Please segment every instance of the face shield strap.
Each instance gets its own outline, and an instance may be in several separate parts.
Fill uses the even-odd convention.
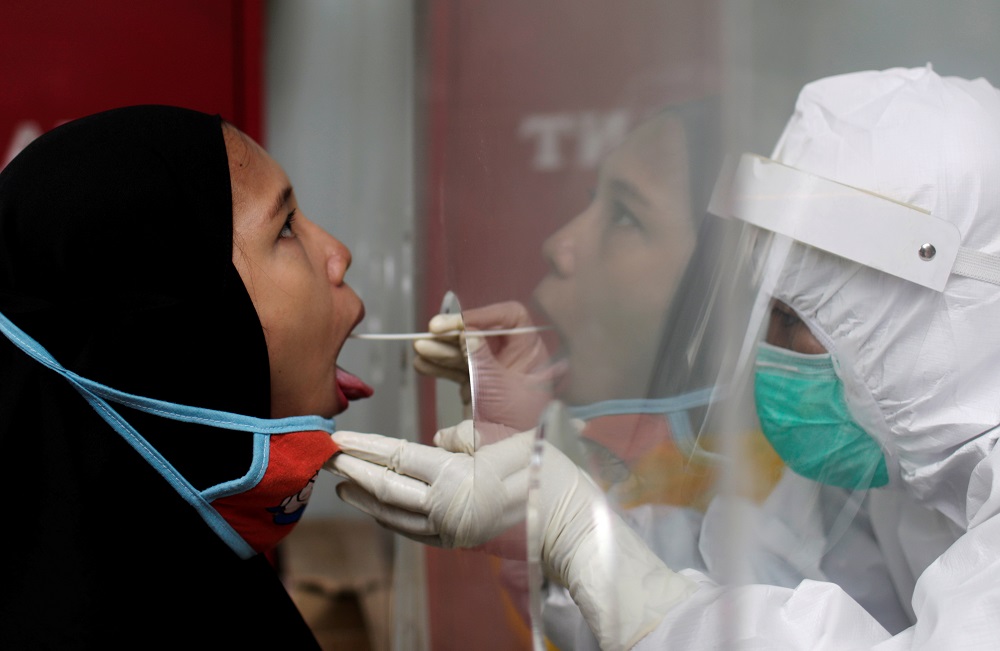
[[[950,275],[954,274],[1000,285],[1000,257],[962,248],[961,235],[954,225],[918,207],[820,177],[760,156],[744,153],[738,161],[726,161],[707,210],[717,216],[737,219],[864,265],[941,292]]]
[[[1000,257],[960,247],[952,272],[954,274],[1000,285]]]

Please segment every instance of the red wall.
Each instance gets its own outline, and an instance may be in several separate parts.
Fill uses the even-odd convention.
[[[262,61],[263,29],[262,0],[171,0],[167,2],[138,2],[134,0],[12,0],[0,4],[0,168],[33,137],[67,120],[116,106],[145,103],[173,104],[220,114],[259,141],[262,135]]]

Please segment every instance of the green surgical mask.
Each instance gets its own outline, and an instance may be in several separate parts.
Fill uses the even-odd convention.
[[[818,482],[852,490],[886,486],[889,478],[884,456],[877,442],[852,420],[844,400],[842,384],[836,375],[830,354],[806,355],[763,343],[757,355],[755,390],[756,407],[763,432],[780,457],[796,473]]]

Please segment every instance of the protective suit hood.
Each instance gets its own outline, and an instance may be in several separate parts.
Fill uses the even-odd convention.
[[[962,528],[993,514],[997,507],[983,507],[989,488],[968,490],[976,466],[993,450],[1000,411],[1000,288],[987,282],[952,275],[942,293],[808,247],[793,247],[774,297],[792,306],[833,355],[849,409],[857,422],[885,448],[893,483],[901,483],[918,501],[942,513]],[[939,76],[930,67],[861,72],[825,78],[805,86],[771,157],[801,170],[921,208],[959,228],[963,247],[995,255],[1000,253],[1000,137],[1000,92],[983,79],[971,80]]]

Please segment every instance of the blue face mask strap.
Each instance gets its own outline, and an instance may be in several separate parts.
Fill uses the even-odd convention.
[[[670,424],[671,433],[676,443],[682,448],[692,453],[714,458],[716,454],[707,452],[698,448],[692,428],[688,411],[692,409],[708,405],[721,397],[723,392],[713,398],[713,392],[718,390],[714,387],[707,387],[702,389],[666,398],[644,399],[630,399],[608,400],[581,406],[572,406],[567,409],[571,417],[587,421],[598,417],[631,414],[645,414],[664,415]]]
[[[259,482],[267,466],[270,435],[290,432],[318,430],[331,433],[335,431],[335,420],[314,416],[307,416],[278,419],[264,419],[166,402],[122,392],[82,377],[60,365],[48,351],[16,326],[4,315],[0,313],[0,331],[27,354],[46,367],[64,376],[105,421],[117,432],[190,504],[195,508],[206,522],[227,545],[242,558],[248,558],[256,553],[211,505],[210,501],[245,489]],[[108,404],[108,400],[148,413],[174,420],[254,433],[254,452],[251,467],[243,477],[211,487],[203,492],[197,490],[114,409]]]
[[[74,380],[67,378],[102,418],[130,444],[174,489],[179,495],[195,509],[210,528],[242,559],[248,559],[257,553],[239,534],[210,504],[210,498],[200,492],[182,476],[175,469],[160,453],[148,445],[144,438],[104,400],[81,386]],[[259,456],[256,449],[258,444],[256,436],[254,458]]]
[[[587,405],[567,407],[571,417],[583,420],[590,420],[597,417],[630,414],[668,414],[684,411],[709,404],[712,400],[713,386],[672,397],[647,399],[625,399],[601,401]]]
[[[318,430],[334,433],[336,421],[318,416],[303,416],[278,419],[266,419],[173,403],[126,393],[80,376],[57,362],[48,351],[16,326],[4,315],[0,313],[0,331],[32,358],[63,376],[80,390],[128,407],[154,415],[178,421],[205,425],[217,428],[264,434],[278,434],[299,431]]]

